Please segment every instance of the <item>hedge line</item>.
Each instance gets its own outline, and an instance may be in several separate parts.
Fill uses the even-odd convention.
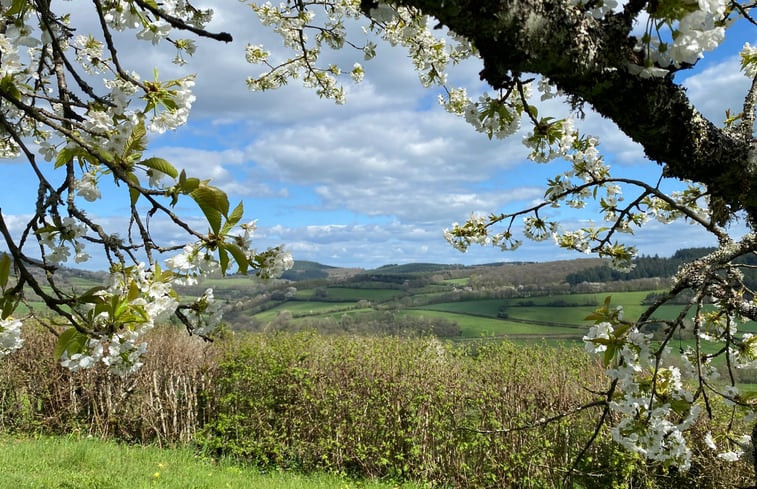
[[[86,434],[141,443],[194,444],[209,454],[235,457],[258,465],[303,470],[325,470],[360,476],[421,480],[433,487],[559,487],[576,456],[593,434],[598,411],[590,410],[529,431],[514,429],[578,406],[594,398],[590,392],[602,387],[601,369],[580,350],[493,342],[472,347],[451,346],[433,338],[405,339],[386,337],[323,336],[312,333],[234,336],[207,344],[171,328],[161,328],[152,335],[150,352],[140,373],[129,379],[115,378],[98,369],[71,374],[51,361],[51,336],[31,328],[25,332],[27,347],[0,361],[0,429],[5,431]],[[574,487],[719,487],[749,484],[749,464],[722,464],[700,441],[708,427],[702,421],[692,436],[695,454],[692,470],[685,474],[645,464],[639,457],[620,450],[603,432],[569,478]],[[726,412],[714,424],[728,423]]]

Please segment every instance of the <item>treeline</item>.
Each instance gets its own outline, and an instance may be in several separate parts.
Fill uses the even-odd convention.
[[[657,277],[672,277],[682,264],[702,257],[716,249],[703,247],[701,248],[690,248],[678,250],[672,257],[642,256],[634,260],[634,268],[628,272],[621,272],[613,269],[607,264],[581,270],[567,275],[565,280],[571,285],[576,285],[585,282],[608,282]]]

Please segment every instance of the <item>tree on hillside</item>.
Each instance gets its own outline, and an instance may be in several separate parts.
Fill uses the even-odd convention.
[[[272,90],[298,77],[321,96],[344,102],[343,77],[359,82],[366,72],[360,63],[341,66],[321,61],[323,50],[347,48],[368,60],[376,54],[373,40],[348,38],[346,24],[353,19],[384,41],[405,46],[423,84],[439,91],[442,105],[491,138],[509,137],[526,125],[525,143],[536,163],[562,159],[570,168],[548,181],[544,201],[530,208],[471,219],[445,232],[448,240],[461,251],[475,243],[517,249],[521,222],[526,239],[554,239],[559,246],[610,258],[615,267],[627,270],[636,251],[617,239],[650,221],[688,220],[715,236],[721,246],[715,251],[680,267],[673,287],[634,322],[625,322],[620,311],[608,303],[593,316],[596,322],[585,338],[588,349],[599,353],[608,369],[609,387],[590,407],[600,409],[600,425],[613,417],[612,437],[629,449],[685,470],[691,460],[684,433],[717,396],[750,413],[757,393],[738,389],[733,371],[757,361],[757,336],[738,332],[739,323],[757,317],[753,291],[744,284],[737,258],[756,251],[756,235],[730,236],[725,225],[743,217],[752,228],[757,222],[754,115],[757,81],[745,95],[743,106],[721,125],[704,117],[692,105],[675,77],[719,45],[732,25],[753,24],[751,3],[721,0],[630,0],[620,5],[614,0],[433,1],[299,0],[278,5],[249,3],[261,22],[279,34],[292,56],[277,60],[261,45],[248,45],[245,58],[264,70],[246,81],[251,90]],[[33,214],[15,235],[0,213],[0,229],[9,252],[0,259],[1,306],[0,343],[4,352],[20,347],[19,320],[14,314],[27,289],[37,294],[67,327],[55,350],[69,368],[83,368],[101,359],[118,372],[128,371],[139,364],[141,332],[173,313],[193,332],[204,334],[216,316],[210,291],[193,304],[179,304],[170,284],[195,279],[210,271],[255,270],[265,277],[287,268],[291,259],[278,248],[258,253],[251,248],[252,222],[234,231],[241,220],[242,206],[231,207],[223,191],[184,173],[163,158],[143,157],[150,134],[173,129],[186,122],[193,100],[193,78],[144,80],[121,63],[113,32],[131,30],[150,44],[170,43],[177,49],[176,63],[186,63],[196,47],[193,35],[228,41],[232,35],[205,30],[212,14],[183,0],[92,0],[97,32],[78,32],[70,2],[1,0],[0,150],[5,158],[24,157],[40,181]],[[597,148],[597,139],[576,129],[583,107],[592,107],[642,146],[649,159],[660,165],[660,177],[645,182],[612,175]],[[102,248],[112,264],[110,284],[80,294],[63,288],[56,279],[56,268],[68,260],[83,261],[94,246]],[[130,210],[128,234],[114,235],[88,217],[85,201],[98,201],[105,180],[120,186]],[[472,57],[482,60],[481,76],[495,93],[472,96],[447,82],[447,66]],[[545,217],[547,208],[561,205],[579,209],[596,200],[604,226],[567,229]],[[667,335],[660,346],[640,331],[660,306],[688,290],[692,298],[679,318],[665,322]],[[720,432],[707,441],[716,457],[735,460],[752,440]],[[666,347],[691,312],[696,343],[673,364]],[[196,230],[173,212],[180,199],[193,199],[208,219],[207,230]],[[170,223],[186,234],[188,245],[155,243],[150,235],[152,222]],[[560,118],[538,113],[532,92],[543,98],[564,97],[575,116]],[[757,51],[747,44],[741,52],[743,72],[754,81],[757,74]],[[659,181],[664,177],[684,181],[684,190],[666,194]],[[713,361],[718,355],[727,359],[728,379],[717,381]],[[105,78],[104,86],[94,86],[92,74]],[[703,343],[713,343],[715,353],[704,353]],[[704,309],[705,301],[716,301],[715,311]]]

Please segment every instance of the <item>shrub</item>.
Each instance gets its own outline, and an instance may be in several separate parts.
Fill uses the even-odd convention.
[[[0,430],[39,433],[78,433],[143,443],[171,444],[194,443],[208,453],[233,456],[266,467],[325,470],[354,475],[424,481],[434,487],[484,488],[489,487],[560,487],[570,465],[593,433],[599,412],[590,410],[539,428],[512,430],[586,403],[601,381],[600,368],[582,350],[497,342],[457,346],[431,338],[326,336],[310,333],[227,336],[209,345],[172,327],[155,329],[145,365],[137,375],[126,380],[109,376],[101,369],[71,373],[57,366],[51,357],[32,354],[36,351],[52,351],[50,336],[28,326],[23,336],[31,348],[25,348],[0,361]],[[695,454],[691,470],[685,474],[646,464],[641,458],[619,449],[603,430],[570,478],[574,487],[589,488],[621,487],[636,488],[718,487],[747,484],[750,465],[719,462],[701,440],[710,427],[703,421],[696,426],[691,437]],[[727,408],[715,405],[715,423],[729,423]]]

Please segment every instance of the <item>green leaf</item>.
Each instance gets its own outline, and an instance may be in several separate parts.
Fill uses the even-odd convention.
[[[229,257],[227,252],[225,248],[221,246],[218,250],[219,256],[219,260],[222,274],[225,275],[228,268],[229,262]]]
[[[243,208],[243,202],[240,201],[238,205],[234,209],[228,217],[227,221],[227,225],[232,227],[236,225],[240,221],[243,216],[244,209]]]
[[[229,207],[228,199],[225,193],[219,189],[206,185],[201,185],[189,194],[196,202],[205,215],[210,225],[212,230],[215,234],[219,234],[222,217],[227,215]]]
[[[131,205],[135,205],[141,195],[140,191],[134,187],[139,187],[139,181],[137,177],[133,172],[126,173],[126,179],[134,186],[129,186],[129,191],[131,203]]]
[[[607,367],[608,366],[610,365],[615,355],[616,351],[616,347],[613,345],[608,345],[607,348],[604,353],[603,360],[603,366]]]
[[[189,194],[201,186],[201,182],[198,178],[190,177],[192,178],[187,178],[183,170],[179,177],[179,184],[178,186],[182,194]]]
[[[0,288],[5,289],[7,285],[10,274],[11,256],[7,253],[0,253]]]
[[[140,120],[138,124],[134,128],[124,148],[123,157],[125,159],[129,159],[133,161],[141,156],[141,154],[146,148],[146,131],[144,121]]]
[[[13,0],[10,8],[6,11],[4,15],[9,18],[20,14],[27,9],[28,1],[24,0]]]
[[[1,304],[0,309],[1,313],[0,318],[4,320],[11,316],[15,311],[20,302],[21,298],[18,294],[7,294],[3,296],[2,306]]]
[[[18,100],[21,95],[18,89],[12,76],[6,75],[0,82],[0,90],[9,96],[10,98]]]
[[[249,261],[246,255],[240,247],[232,243],[227,243],[225,246],[228,251],[233,257],[239,268],[238,273],[246,275],[248,271]]]
[[[161,158],[156,157],[152,157],[141,161],[138,164],[161,172],[175,179],[179,174],[176,168],[170,163],[166,160]]]
[[[139,287],[136,281],[132,281],[130,285],[127,297],[127,299],[129,302],[133,301],[139,297],[140,291]]]
[[[89,336],[79,332],[76,328],[72,327],[62,333],[59,337],[53,352],[55,360],[59,360],[65,351],[69,356],[83,351]]]
[[[584,318],[584,320],[588,321],[592,321],[601,322],[606,319],[607,315],[599,311],[601,310],[597,310]]]
[[[613,334],[617,338],[623,338],[630,329],[632,326],[632,324],[623,324],[621,325],[616,327]]]
[[[59,151],[54,164],[54,168],[58,168],[67,164],[71,162],[76,155],[76,149],[67,146]]]
[[[89,303],[93,304],[102,303],[103,299],[97,293],[107,289],[103,286],[96,286],[87,290],[76,298],[79,303]]]

